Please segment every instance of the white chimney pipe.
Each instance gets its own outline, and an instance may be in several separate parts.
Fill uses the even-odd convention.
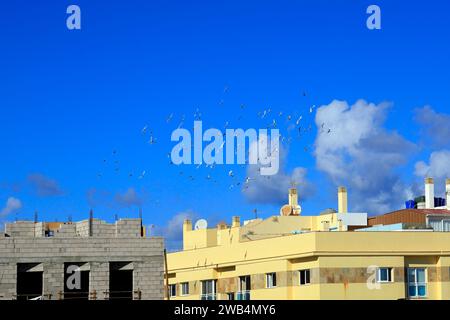
[[[347,192],[346,188],[341,186],[342,187],[338,187],[338,213],[347,213],[348,211],[348,207]]]
[[[446,179],[446,206],[447,210],[450,210],[450,179]]]
[[[288,198],[289,200],[289,204],[292,208],[295,215],[299,215],[301,212],[301,207],[298,203],[298,198],[297,189],[295,188],[290,188],[289,190],[289,194]]]
[[[434,207],[434,185],[433,178],[425,178],[425,208],[428,209],[433,209]]]

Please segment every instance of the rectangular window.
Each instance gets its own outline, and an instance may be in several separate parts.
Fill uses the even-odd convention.
[[[234,296],[235,298],[235,296],[233,292],[229,292],[231,293],[227,293],[227,300],[235,300]]]
[[[180,284],[181,290],[181,295],[184,296],[189,295],[189,283],[187,282],[185,282]]]
[[[216,300],[216,280],[205,280],[207,281],[202,281],[202,287],[201,300]]]
[[[176,295],[176,286],[175,284],[171,284],[170,286],[169,284],[169,291],[170,297],[175,297]]]
[[[237,295],[237,300],[250,300],[251,281],[251,277],[248,275],[246,276],[240,276],[239,279],[239,285]]]
[[[299,277],[300,285],[303,285],[310,284],[310,269],[306,269],[304,270],[300,270],[299,273]]]
[[[243,276],[239,277],[239,291],[243,292],[245,291],[249,291],[251,287],[250,276]]]
[[[377,282],[381,283],[386,282],[393,282],[392,271],[393,270],[392,268],[382,267],[383,268],[378,268],[377,275]]]
[[[424,268],[408,268],[408,293],[409,297],[414,298],[427,297],[426,269]]]
[[[239,291],[237,294],[237,300],[250,300],[251,281],[251,277],[248,275],[246,276],[240,276],[239,279]]]
[[[266,274],[266,288],[272,288],[276,287],[276,273],[270,273]]]

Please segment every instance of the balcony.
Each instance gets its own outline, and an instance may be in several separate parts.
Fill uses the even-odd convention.
[[[250,291],[248,290],[244,291],[242,291],[237,293],[237,300],[250,300]]]

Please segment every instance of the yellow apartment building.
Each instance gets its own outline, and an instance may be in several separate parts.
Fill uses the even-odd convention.
[[[239,217],[233,217],[230,225],[220,224],[215,228],[207,228],[203,220],[193,228],[191,221],[185,220],[183,227],[183,251],[167,254],[167,280],[169,285],[167,293],[174,300],[193,299],[221,300],[304,299],[450,299],[450,232],[438,232],[426,227],[411,229],[402,228],[393,229],[388,226],[375,226],[379,229],[367,228],[367,213],[347,213],[347,191],[341,186],[338,192],[338,212],[328,210],[317,216],[303,216],[297,201],[297,190],[289,189],[289,203],[281,208],[280,214],[266,219],[257,219],[241,223]],[[438,210],[444,211],[450,214],[450,210]]]

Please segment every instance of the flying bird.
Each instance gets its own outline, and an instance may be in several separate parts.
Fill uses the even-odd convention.
[[[138,178],[141,179],[143,179],[146,173],[145,169]]]

